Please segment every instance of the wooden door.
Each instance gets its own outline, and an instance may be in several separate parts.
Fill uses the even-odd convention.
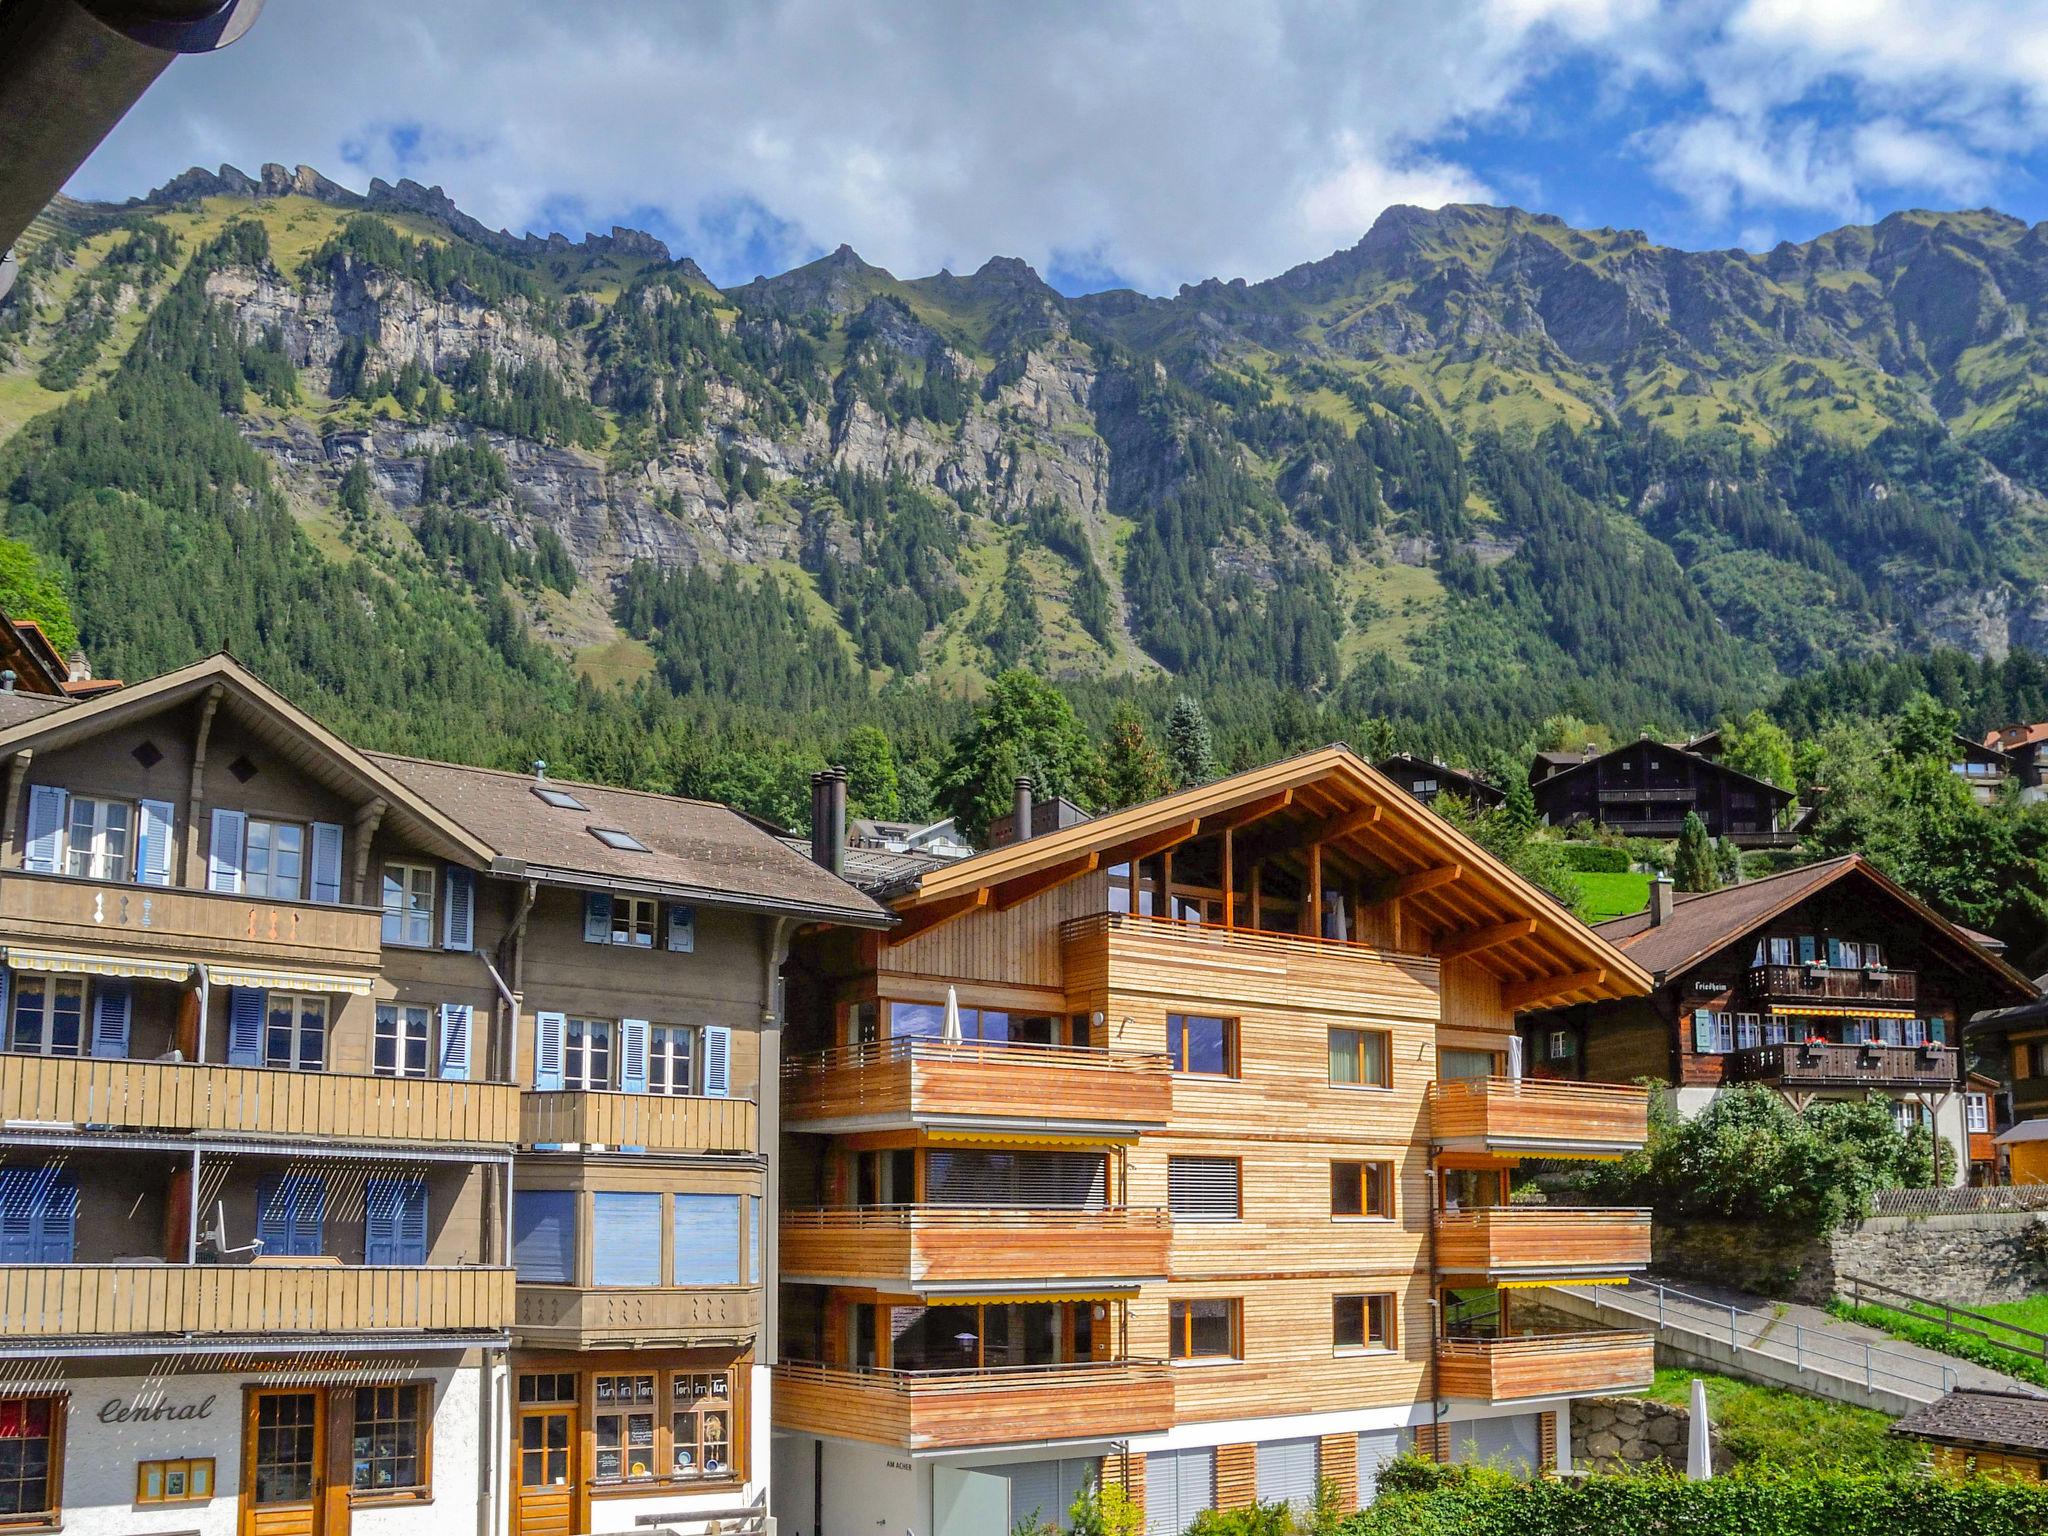
[[[576,1529],[577,1485],[577,1452],[576,1413],[573,1407],[555,1405],[520,1409],[518,1428],[517,1536],[570,1536]]]
[[[263,1391],[248,1394],[241,1504],[242,1536],[320,1536],[326,1483],[326,1427],[324,1394],[317,1390]]]

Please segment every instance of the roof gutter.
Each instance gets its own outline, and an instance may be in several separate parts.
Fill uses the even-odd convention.
[[[503,856],[492,859],[489,872],[502,878],[519,879],[577,889],[591,889],[684,900],[708,908],[880,929],[893,925],[893,916],[878,906],[871,912],[807,902],[790,901],[658,881],[642,880],[534,865]]]

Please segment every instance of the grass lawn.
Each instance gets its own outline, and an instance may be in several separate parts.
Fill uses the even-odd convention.
[[[2016,1302],[1983,1305],[1970,1309],[2037,1333],[2048,1333],[2048,1294],[2041,1294]]]
[[[1743,1464],[1868,1472],[1911,1469],[1922,1457],[1916,1443],[1887,1434],[1891,1417],[1873,1410],[1837,1403],[1785,1389],[1763,1386],[1716,1375],[1701,1375],[1706,1384],[1710,1418],[1727,1449]],[[1679,1406],[1689,1405],[1692,1371],[1659,1368],[1647,1398]]]
[[[1632,872],[1609,873],[1601,872],[1574,872],[1573,876],[1584,893],[1590,920],[1595,922],[1643,911],[1648,905],[1650,876],[1644,873]]]

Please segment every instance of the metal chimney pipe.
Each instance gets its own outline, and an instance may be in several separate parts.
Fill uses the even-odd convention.
[[[1017,776],[1014,787],[1012,840],[1018,842],[1029,840],[1033,835],[1034,800],[1033,793],[1033,780],[1028,776]]]
[[[843,767],[835,767],[826,774],[828,795],[828,823],[830,830],[830,860],[827,866],[833,874],[844,878],[848,840],[847,812],[849,771]]]
[[[829,827],[830,802],[825,773],[815,772],[810,775],[811,803],[811,856],[814,863],[825,869],[831,868],[831,841]]]

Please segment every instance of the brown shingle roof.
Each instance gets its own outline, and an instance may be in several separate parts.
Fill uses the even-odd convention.
[[[1972,1389],[1958,1389],[1933,1402],[1920,1405],[1890,1426],[1891,1433],[1950,1445],[2048,1455],[2048,1396]]]
[[[70,706],[74,702],[70,697],[33,694],[16,691],[0,693],[0,727],[4,727]]]

